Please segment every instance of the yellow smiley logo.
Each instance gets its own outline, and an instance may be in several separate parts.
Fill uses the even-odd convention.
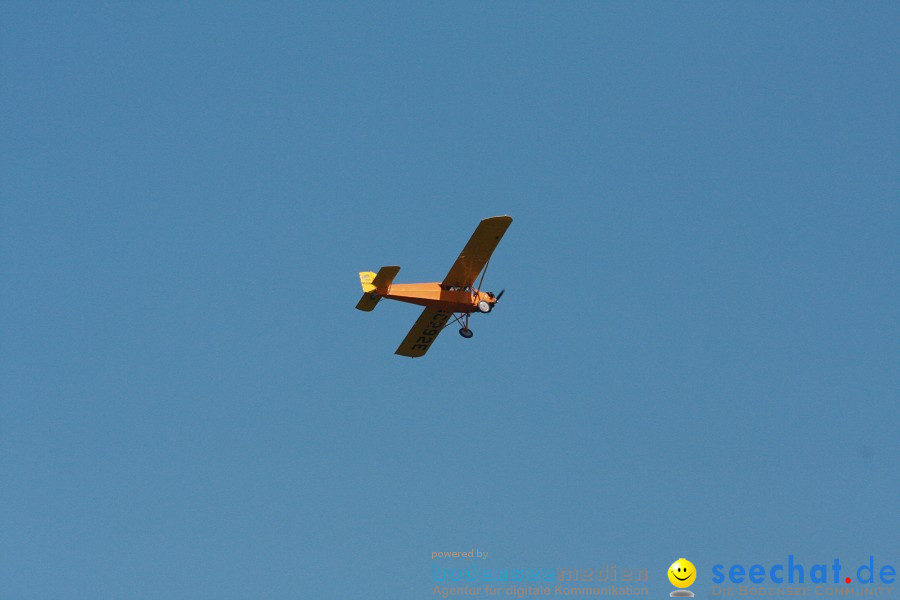
[[[669,567],[668,575],[670,582],[675,586],[681,588],[687,588],[696,580],[696,570],[693,564],[684,558],[680,558]]]

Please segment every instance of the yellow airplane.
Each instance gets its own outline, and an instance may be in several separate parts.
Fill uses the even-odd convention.
[[[378,273],[360,271],[359,275],[364,294],[355,308],[364,311],[372,311],[382,298],[386,298],[424,306],[425,308],[395,353],[402,356],[419,357],[424,355],[438,335],[449,322],[461,324],[460,335],[469,339],[474,335],[468,326],[470,314],[474,312],[489,313],[500,299],[505,289],[495,296],[492,292],[482,292],[473,285],[483,269],[486,274],[486,266],[493,252],[513,220],[508,216],[497,216],[482,220],[442,282],[434,283],[394,284],[393,280],[399,271],[400,266],[383,266]]]

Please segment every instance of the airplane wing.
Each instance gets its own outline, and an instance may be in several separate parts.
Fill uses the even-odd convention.
[[[443,281],[443,285],[466,287],[473,285],[504,234],[512,222],[512,218],[508,216],[497,216],[482,220]]]
[[[450,312],[440,310],[435,308],[427,307],[423,311],[395,353],[402,356],[415,357],[423,356],[428,350],[435,339],[451,316]]]

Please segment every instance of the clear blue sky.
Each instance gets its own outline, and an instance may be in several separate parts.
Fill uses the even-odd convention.
[[[708,598],[713,564],[799,562],[900,564],[900,407],[899,5],[895,2],[593,3],[75,3],[3,2],[0,9],[0,591],[2,599],[430,598],[433,565],[431,551],[484,549],[487,567],[627,565],[649,569],[651,597],[668,597],[667,565],[685,555],[700,571],[694,591]],[[420,311],[385,301],[373,313],[356,312],[360,271],[399,263],[398,281],[440,281],[480,219],[500,213],[515,219],[492,261],[485,287],[508,292],[493,314],[473,317],[471,341],[447,330],[422,360],[392,354]]]

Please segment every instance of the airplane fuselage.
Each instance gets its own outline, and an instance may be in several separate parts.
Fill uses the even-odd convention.
[[[376,290],[374,293],[384,298],[430,307],[453,313],[469,313],[478,311],[478,303],[483,301],[492,306],[496,301],[495,297],[489,293],[480,291],[472,287],[468,288],[445,286],[439,283],[415,283],[413,284],[392,284],[385,290]]]

